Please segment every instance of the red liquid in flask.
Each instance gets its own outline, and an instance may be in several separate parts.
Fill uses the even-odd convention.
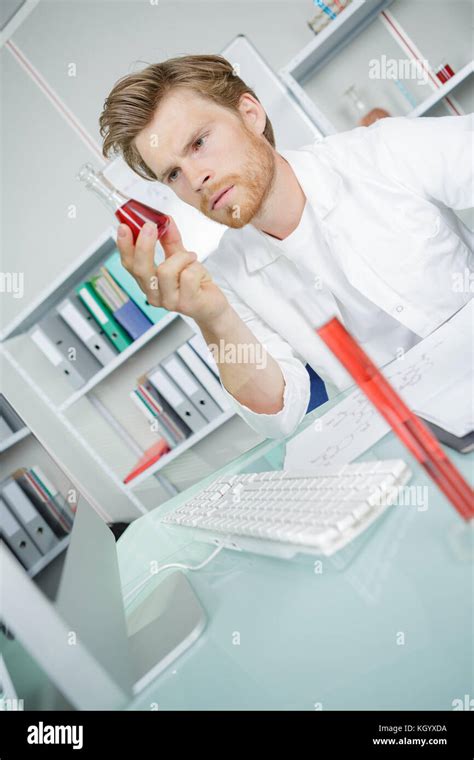
[[[157,226],[158,239],[162,236],[169,226],[170,219],[167,215],[157,210],[134,199],[130,199],[115,211],[115,215],[120,222],[126,224],[131,228],[134,244],[142,227],[147,221],[154,222]]]
[[[128,198],[111,183],[102,173],[95,170],[91,164],[84,164],[76,177],[85,184],[87,188],[95,193],[120,222],[129,226],[132,231],[134,244],[142,227],[148,221],[154,222],[157,226],[157,232],[158,240],[166,231],[170,222],[169,216],[133,198]]]

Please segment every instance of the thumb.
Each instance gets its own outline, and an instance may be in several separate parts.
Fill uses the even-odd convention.
[[[176,252],[185,250],[180,233],[173,218],[168,215],[170,221],[165,233],[161,236],[159,241],[164,251],[165,259],[169,258]]]

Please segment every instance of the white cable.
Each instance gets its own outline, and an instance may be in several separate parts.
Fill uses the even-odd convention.
[[[197,565],[192,566],[181,563],[170,563],[159,567],[144,579],[123,597],[125,602],[150,580],[155,575],[167,569],[175,568],[195,571],[200,569],[207,565],[210,561],[222,551],[225,547],[222,545],[216,548],[204,561]]]

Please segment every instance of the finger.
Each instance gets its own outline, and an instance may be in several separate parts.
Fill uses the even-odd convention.
[[[120,224],[117,233],[117,246],[120,253],[122,264],[127,271],[131,271],[133,264],[134,250],[134,246],[132,232],[128,225]]]
[[[155,270],[154,255],[155,257],[155,248],[157,237],[157,225],[148,221],[141,229],[136,241],[133,262],[133,269],[132,273],[142,279],[147,279],[152,276]]]
[[[204,282],[211,280],[211,279],[207,271],[199,262],[195,262],[184,268],[180,274],[179,287],[179,295],[180,299],[183,303],[190,302],[195,298],[198,293],[200,288]]]
[[[156,272],[158,280],[161,298],[170,303],[173,299],[177,298],[179,285],[179,278],[180,274],[184,268],[190,265],[197,260],[197,255],[192,252],[183,251],[174,253],[171,258],[160,264]]]
[[[184,245],[179,231],[173,218],[170,215],[170,220],[169,225],[165,233],[160,238],[160,243],[164,251],[165,259],[167,259],[176,253],[184,250]]]

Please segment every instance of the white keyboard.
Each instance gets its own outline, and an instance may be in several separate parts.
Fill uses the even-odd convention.
[[[396,500],[399,490],[411,477],[411,471],[403,460],[383,460],[350,464],[317,471],[271,471],[221,477],[181,507],[165,515],[160,522],[194,529],[202,539],[234,549],[290,558],[298,552],[329,555],[342,548],[363,531]]]

